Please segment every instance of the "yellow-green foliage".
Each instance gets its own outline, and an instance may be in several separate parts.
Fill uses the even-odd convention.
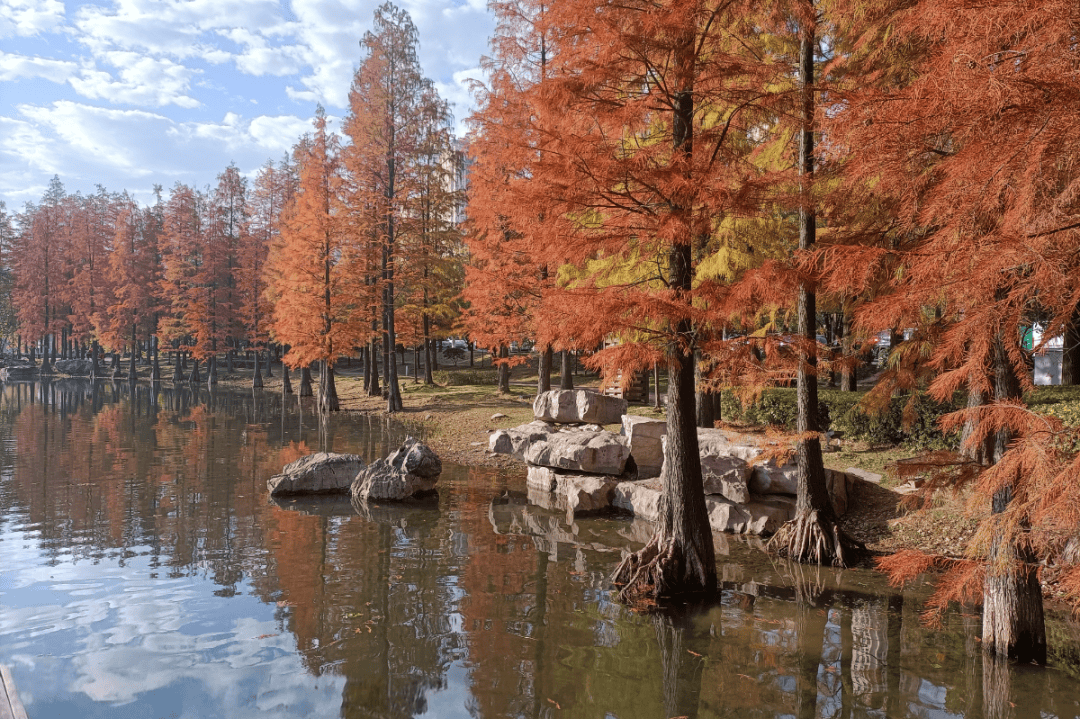
[[[1026,396],[1025,400],[1032,410],[1053,416],[1061,420],[1065,425],[1073,427],[1080,427],[1080,386],[1051,386],[1049,387],[1040,387]]]

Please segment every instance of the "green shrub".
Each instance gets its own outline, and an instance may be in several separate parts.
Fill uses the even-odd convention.
[[[941,416],[962,406],[962,397],[950,403],[937,403],[921,392],[916,398],[914,423],[908,428],[903,427],[903,410],[909,396],[894,397],[885,411],[875,414],[866,413],[858,405],[867,392],[842,392],[838,390],[820,390],[819,395],[819,417],[822,427],[843,433],[843,437],[873,444],[904,444],[917,449],[938,449],[955,447],[959,438],[954,434],[943,436],[937,424]],[[773,424],[794,431],[797,417],[796,390],[791,388],[773,388],[765,391],[757,401],[748,407],[743,407],[732,391],[724,392],[722,400],[723,419],[737,420],[753,424]]]
[[[488,385],[498,385],[497,369],[471,369],[437,370],[433,371],[433,378],[436,383],[445,386]]]
[[[1061,420],[1066,425],[1076,427],[1080,426],[1080,385],[1069,385],[1065,386],[1054,386],[1040,387],[1025,396],[1025,400],[1033,410],[1054,416]]]

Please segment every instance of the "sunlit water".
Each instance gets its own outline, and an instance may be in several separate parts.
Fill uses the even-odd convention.
[[[977,615],[954,612],[941,630],[926,630],[918,621],[926,587],[892,592],[874,572],[815,570],[772,562],[751,544],[718,536],[724,592],[717,604],[675,617],[636,616],[615,602],[605,580],[626,547],[639,548],[652,527],[631,519],[597,518],[568,524],[560,514],[527,504],[522,475],[447,465],[437,499],[414,506],[373,506],[361,515],[346,501],[270,503],[265,480],[287,462],[319,448],[382,457],[403,433],[377,419],[340,416],[321,428],[310,407],[275,395],[164,389],[153,398],[147,389],[69,381],[3,386],[0,405],[0,662],[9,665],[30,718],[434,717],[889,717],[1076,716],[1080,710],[1075,671],[1063,657],[1075,656],[1074,629],[1060,620],[1052,624],[1056,663],[1048,669],[982,666]]]

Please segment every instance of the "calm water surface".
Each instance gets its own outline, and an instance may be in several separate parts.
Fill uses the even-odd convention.
[[[382,457],[403,433],[377,419],[334,417],[322,428],[308,406],[273,395],[164,389],[155,396],[120,385],[59,381],[48,384],[8,384],[0,390],[0,662],[10,666],[30,718],[454,717],[983,717],[1074,717],[1080,713],[1074,626],[1052,622],[1056,664],[1047,670],[983,666],[978,645],[979,617],[955,612],[940,630],[928,631],[917,621],[925,587],[893,592],[871,571],[814,570],[771,561],[746,542],[718,537],[723,596],[715,605],[672,617],[637,616],[613,601],[604,580],[627,547],[640,547],[652,528],[639,520],[591,519],[568,524],[560,514],[527,503],[522,475],[447,465],[437,500],[411,507],[373,506],[361,515],[343,501],[270,503],[264,483],[284,464],[319,448]]]

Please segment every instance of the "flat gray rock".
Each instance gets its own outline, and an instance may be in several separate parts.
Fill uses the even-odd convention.
[[[319,452],[309,455],[285,466],[281,474],[272,477],[266,482],[271,495],[344,493],[348,492],[358,472],[366,465],[360,455]]]
[[[67,360],[58,360],[54,363],[54,367],[57,372],[63,374],[76,377],[90,377],[92,365],[92,360],[88,359],[69,359]]]
[[[532,442],[522,453],[522,459],[529,464],[585,474],[604,474],[617,476],[623,474],[631,451],[625,439],[613,433],[605,431],[597,432],[564,431],[547,435],[544,439]]]
[[[551,390],[537,396],[533,404],[534,416],[539,420],[557,423],[590,423],[602,425],[619,423],[628,406],[625,399],[607,396],[590,390]]]
[[[634,459],[641,477],[658,476],[662,469],[664,458],[664,451],[662,439],[666,434],[666,422],[662,420],[626,414],[622,418],[622,436],[626,437],[631,449],[631,455]]]
[[[489,450],[497,454],[506,454],[524,461],[524,453],[533,442],[544,441],[549,435],[558,431],[556,426],[550,422],[534,421],[514,428],[497,430],[489,435]]]

